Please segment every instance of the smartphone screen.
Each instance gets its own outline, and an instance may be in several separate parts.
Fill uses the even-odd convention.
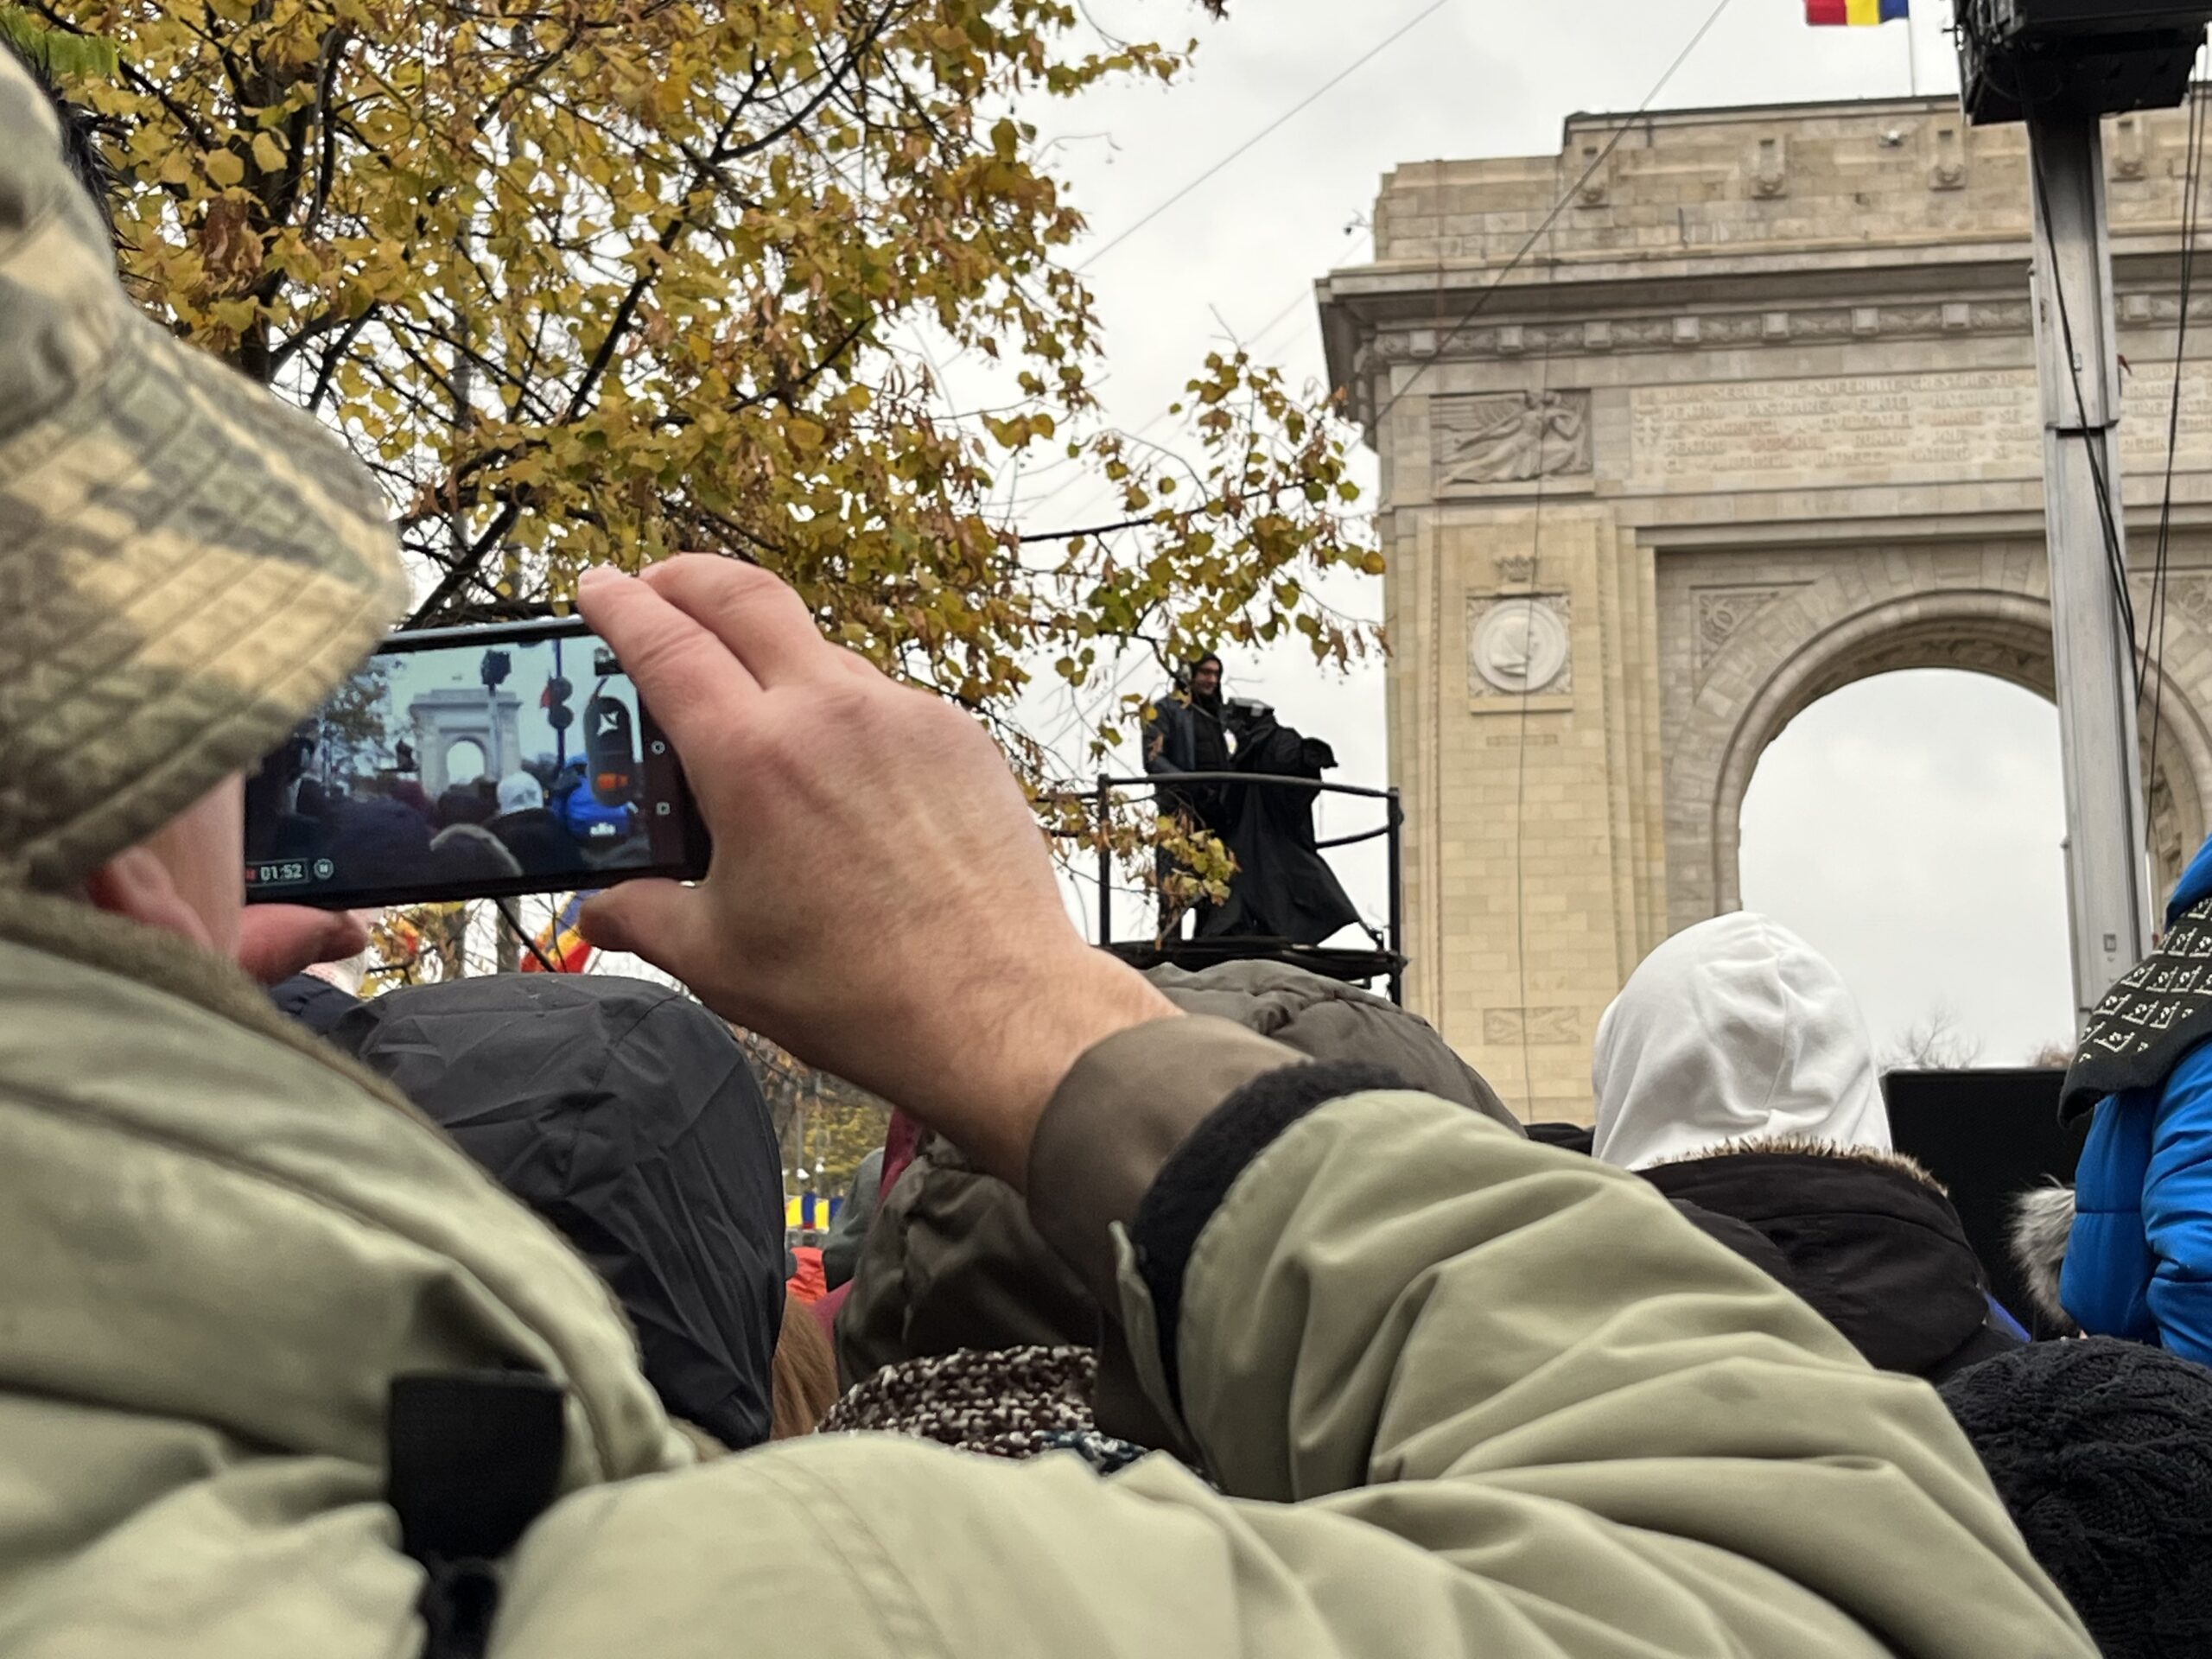
[[[696,880],[704,871],[708,843],[673,751],[605,643],[573,620],[397,634],[263,762],[246,784],[245,871],[248,900],[354,907],[594,888],[643,874]]]

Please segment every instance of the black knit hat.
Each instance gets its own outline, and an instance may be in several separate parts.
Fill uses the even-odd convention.
[[[2036,1344],[1974,1366],[1944,1384],[1941,1393],[1981,1458],[2036,1559],[2070,1599],[2107,1659],[2212,1654],[2212,1370],[2153,1349],[2110,1338]]]

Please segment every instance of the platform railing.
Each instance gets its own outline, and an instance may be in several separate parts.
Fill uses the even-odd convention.
[[[1097,853],[1098,895],[1095,944],[1144,966],[1154,962],[1192,963],[1244,959],[1274,960],[1305,966],[1332,977],[1364,983],[1382,977],[1391,1001],[1403,1001],[1402,812],[1398,789],[1332,783],[1309,778],[1230,771],[1205,771],[1121,777],[1101,772],[1091,791],[1065,791],[1054,798],[1088,801],[1098,831],[1110,820],[1117,798],[1123,791],[1169,790],[1192,785],[1218,785],[1249,788],[1285,788],[1379,802],[1383,809],[1383,823],[1371,829],[1316,842],[1323,851],[1385,840],[1387,864],[1387,920],[1380,938],[1364,922],[1360,925],[1376,943],[1373,950],[1323,946],[1302,946],[1281,938],[1218,937],[1202,941],[1180,939],[1180,917],[1172,935],[1166,931],[1150,938],[1122,940],[1115,938],[1114,849],[1100,832]]]

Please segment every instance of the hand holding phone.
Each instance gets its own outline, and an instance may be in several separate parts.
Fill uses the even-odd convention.
[[[635,882],[594,899],[583,914],[585,934],[604,948],[635,952],[682,980],[714,1011],[901,1105],[1018,1185],[1026,1180],[1027,1145],[1046,1099],[1084,1051],[1116,1031],[1177,1011],[1134,969],[1085,944],[1066,912],[1033,808],[983,727],[956,704],[891,681],[864,659],[825,641],[799,596],[766,572],[728,560],[692,555],[655,565],[642,579],[594,571],[581,589],[580,606],[620,653],[682,752],[718,851],[702,883]]]

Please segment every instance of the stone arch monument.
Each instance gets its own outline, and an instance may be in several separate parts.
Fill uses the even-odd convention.
[[[1387,178],[1376,210],[1376,259],[1319,285],[1331,372],[1382,459],[1391,769],[1405,796],[1410,1000],[1508,1096],[1541,1116],[1587,1117],[1589,1048],[1598,1017],[1630,969],[1669,931],[1738,906],[1741,804],[1761,753],[1797,713],[1859,677],[1932,665],[1987,672],[2049,696],[2052,685],[2022,129],[1968,129],[1948,100],[1891,100],[1570,119],[1558,156],[1409,165]],[[2145,671],[2155,861],[2163,883],[2204,837],[2212,805],[2212,295],[2192,298],[2179,410],[2166,619]],[[2127,357],[2125,493],[2138,617],[2146,619],[2174,382],[2185,111],[2120,118],[2106,134],[2122,348]],[[1517,260],[1548,212],[1573,188],[1567,208]]]
[[[410,700],[407,712],[423,789],[434,802],[448,785],[451,752],[463,742],[474,743],[484,755],[486,774],[495,782],[520,767],[523,758],[518,733],[519,699],[512,693],[459,688],[430,690]]]

